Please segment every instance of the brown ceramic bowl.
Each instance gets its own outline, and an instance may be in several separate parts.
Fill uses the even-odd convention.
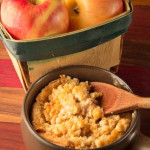
[[[31,114],[30,116],[31,107],[35,99],[35,98],[42,88],[46,86],[49,82],[58,78],[59,78],[59,75],[64,74],[68,75],[72,77],[75,77],[80,79],[80,81],[95,81],[104,82],[110,84],[115,85],[130,92],[132,92],[130,88],[124,81],[114,74],[108,71],[95,67],[88,66],[84,66],[78,65],[80,66],[69,66],[58,69],[48,73],[35,82],[28,91],[25,97],[22,109],[22,133],[25,144],[28,149],[29,150],[69,150],[69,148],[62,147],[54,144],[46,140],[39,136],[33,128],[30,119]],[[117,150],[115,149],[121,150],[125,149],[134,139],[137,134],[139,127],[139,111],[135,110],[135,116],[132,120],[131,124],[129,128],[123,137],[117,141],[107,146],[102,147],[93,149],[94,150]]]

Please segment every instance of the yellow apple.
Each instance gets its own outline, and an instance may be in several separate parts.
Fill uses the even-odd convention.
[[[64,0],[2,0],[1,7],[1,21],[3,25],[13,38],[16,39],[22,40],[23,39],[32,39],[54,35],[59,34],[66,32],[67,32],[69,24],[69,17],[67,8]]]
[[[69,31],[72,31],[84,28],[101,23],[102,22],[119,14],[123,12],[123,0],[65,0],[68,9],[69,15],[69,21],[70,19],[69,26]]]

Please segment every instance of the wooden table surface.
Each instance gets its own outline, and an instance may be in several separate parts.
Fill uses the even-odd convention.
[[[123,50],[121,62],[117,75],[118,75],[130,85],[135,94],[137,94],[141,96],[150,97],[150,0],[131,0],[134,6],[134,13],[133,22],[128,31],[125,35],[124,40]],[[0,150],[26,150],[25,146],[22,139],[20,126],[21,114],[21,109],[23,98],[24,100],[25,93],[20,82],[18,77],[14,69],[10,59],[1,41],[0,44]],[[141,132],[150,137],[150,110],[141,110]]]

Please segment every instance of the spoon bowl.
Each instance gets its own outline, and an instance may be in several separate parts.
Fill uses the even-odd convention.
[[[120,113],[132,110],[143,108],[150,109],[150,98],[146,98],[138,96],[124,90],[109,84],[104,83],[100,82],[91,82],[91,84],[94,89],[94,91],[101,92],[103,93],[103,96],[101,102],[101,106],[104,110],[104,114],[113,114]]]

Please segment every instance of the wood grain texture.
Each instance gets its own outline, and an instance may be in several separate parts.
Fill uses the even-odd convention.
[[[21,133],[21,129],[20,124],[12,123],[8,123],[0,122],[0,150],[28,150],[24,147],[26,146],[24,145]]]
[[[150,0],[131,0],[132,4],[135,5],[150,5]]]
[[[141,66],[146,67],[150,67],[150,43],[148,42],[138,41],[138,42],[135,40],[131,40],[125,39],[124,42],[123,51],[122,55],[121,64],[126,65]]]
[[[21,114],[21,110],[22,104],[25,94],[24,90],[21,88],[2,87],[0,87],[0,122],[12,122],[16,123],[20,122]]]
[[[142,66],[146,67],[150,67],[150,28],[150,6],[134,6],[134,10],[133,21],[128,31],[125,35],[124,38],[123,51],[122,55],[121,64],[125,65]]]
[[[10,59],[6,50],[3,43],[1,41],[0,43],[0,59]]]
[[[3,87],[9,87],[7,86],[12,87],[17,87],[21,88],[22,86],[20,81],[13,66],[11,61],[10,58],[8,59],[0,59],[0,65],[1,63],[0,68],[0,75],[1,73],[0,78],[0,86]]]
[[[136,94],[143,96],[150,96],[150,0],[131,0],[134,6],[133,21],[124,37],[123,52],[120,66],[117,74],[124,80],[126,81]],[[0,150],[26,150],[23,141],[21,134],[20,122],[21,107],[25,92],[23,90],[20,82],[13,67],[4,45],[0,41]],[[141,132],[150,137],[150,110],[141,110]]]
[[[128,31],[125,35],[125,38],[123,39],[133,40],[133,39],[137,41],[149,41],[150,43],[150,18],[149,20],[150,16],[150,6],[134,6],[133,15],[133,17],[132,24],[129,26]]]

